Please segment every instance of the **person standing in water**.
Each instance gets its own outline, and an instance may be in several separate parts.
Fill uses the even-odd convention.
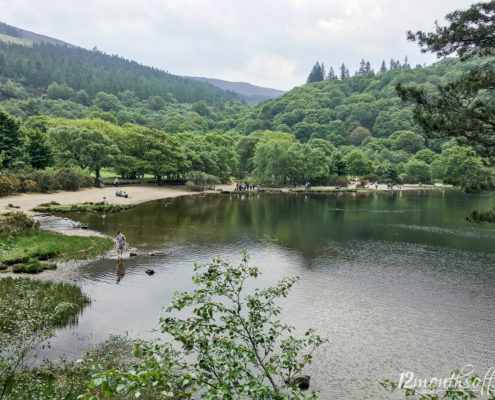
[[[116,244],[118,252],[118,257],[121,258],[122,258],[124,248],[126,244],[126,238],[120,231],[117,232],[116,240]]]

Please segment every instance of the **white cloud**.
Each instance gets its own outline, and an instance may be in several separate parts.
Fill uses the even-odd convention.
[[[417,46],[406,41],[405,32],[409,29],[431,30],[435,20],[442,20],[445,14],[455,9],[468,8],[472,0],[406,0],[175,0],[75,0],[70,2],[62,0],[0,0],[3,22],[61,39],[88,48],[95,46],[109,54],[116,54],[181,75],[204,76],[239,81],[283,89],[289,89],[304,82],[314,62],[318,60],[336,69],[344,61],[352,71],[356,69],[361,58],[367,58],[377,69],[382,59],[409,57],[412,64],[434,61],[434,56],[421,54]]]

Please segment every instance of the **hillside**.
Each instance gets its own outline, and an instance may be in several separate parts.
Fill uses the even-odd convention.
[[[20,39],[25,42],[33,43],[45,43],[49,44],[66,46],[71,47],[77,47],[61,40],[60,40],[44,35],[39,34],[26,30],[19,28],[0,22],[0,34]]]
[[[242,82],[230,82],[218,79],[195,77],[182,77],[166,74],[166,76],[169,80],[182,79],[186,82],[180,86],[195,86],[189,81],[196,81],[208,84],[227,92],[231,94],[235,93],[234,98],[240,97],[250,104],[256,104],[265,100],[277,97],[285,92],[279,90],[261,87]],[[64,63],[68,62],[75,66],[71,61],[74,57],[74,53],[80,53],[83,49],[61,40],[29,31],[0,22],[0,41],[12,44],[22,44],[32,47],[34,43],[39,44],[49,44],[66,48],[73,48],[73,53],[68,52],[64,55],[57,54],[57,61]],[[183,87],[175,90],[166,88],[175,98],[181,102],[191,102],[201,100],[214,101],[210,99],[211,95],[203,94],[208,98],[200,98],[202,94],[198,94],[191,96],[184,96],[178,93],[182,90],[189,90]],[[96,66],[103,66],[108,69],[106,66],[109,62],[101,58],[95,61],[94,57],[83,57],[76,55],[79,61],[86,62],[91,64],[96,62]],[[149,71],[146,71],[147,66],[142,66],[142,71],[138,75],[148,75]],[[155,92],[151,95],[159,95],[166,98],[167,93]],[[107,87],[99,89],[117,95]],[[60,83],[65,83],[55,79],[51,77],[52,81]],[[117,68],[126,68],[122,63]],[[127,61],[121,57],[119,61]],[[86,88],[82,88],[88,92],[92,92]],[[135,88],[127,88],[130,90],[135,90]],[[104,56],[104,53],[96,52]],[[109,68],[115,68],[115,64]],[[12,76],[5,76],[11,79]],[[204,84],[203,91],[206,91]],[[73,86],[73,89],[79,89]],[[41,55],[45,55],[46,51]],[[152,70],[157,71],[153,67]]]
[[[292,133],[300,142],[305,142],[312,138],[319,138],[327,140],[337,146],[349,144],[349,135],[355,128],[360,126],[369,130],[372,137],[386,138],[398,130],[411,130],[421,134],[421,130],[413,120],[410,106],[399,99],[395,90],[395,85],[400,82],[406,84],[424,84],[431,86],[452,81],[464,71],[468,70],[479,64],[479,60],[462,63],[458,60],[451,58],[439,62],[431,66],[389,70],[381,74],[376,74],[372,72],[358,75],[341,80],[325,80],[300,86],[275,99],[269,100],[256,106],[239,119],[236,130],[243,134],[249,134],[254,131],[268,129]]]
[[[211,83],[213,85],[222,89],[234,92],[240,95],[250,104],[256,104],[269,99],[276,98],[285,93],[286,92],[280,90],[253,85],[245,82],[232,82],[213,78],[195,77],[188,77],[195,80]]]

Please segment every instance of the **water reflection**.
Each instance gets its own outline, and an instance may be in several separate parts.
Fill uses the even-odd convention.
[[[123,278],[125,274],[125,268],[124,263],[122,258],[119,258],[117,262],[117,278],[116,283],[120,283],[120,282]]]

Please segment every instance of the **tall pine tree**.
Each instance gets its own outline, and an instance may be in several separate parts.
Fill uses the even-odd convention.
[[[324,65],[322,62],[321,64],[317,61],[313,67],[307,79],[307,83],[322,81],[325,79],[325,70]]]

